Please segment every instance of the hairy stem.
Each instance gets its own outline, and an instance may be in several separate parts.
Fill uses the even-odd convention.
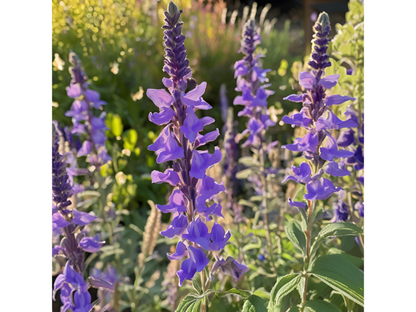
[[[311,236],[313,220],[312,219],[312,213],[315,205],[315,201],[312,201],[312,202],[308,200],[308,222],[307,231],[305,231],[305,233],[307,237],[307,244],[306,259],[304,263],[304,271],[306,272],[309,267],[310,257]],[[302,307],[301,311],[304,311],[304,309],[306,302],[307,289],[308,283],[308,277],[310,276],[306,273],[305,276],[305,283],[302,301]]]

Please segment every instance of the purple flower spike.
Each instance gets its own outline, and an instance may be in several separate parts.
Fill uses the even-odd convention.
[[[331,196],[334,192],[337,192],[342,189],[339,187],[335,187],[331,181],[327,179],[323,178],[319,179],[313,180],[306,184],[306,188],[308,192],[308,194],[304,195],[304,198],[311,201],[314,200],[324,200]]]
[[[209,245],[208,250],[215,251],[220,251],[218,250],[224,249],[225,245],[229,239],[230,239],[231,235],[230,231],[225,232],[224,228],[222,226],[215,222],[211,230],[211,242]]]
[[[99,241],[99,238],[96,236],[95,238],[89,237],[85,237],[81,240],[79,244],[82,249],[88,252],[93,253],[98,251],[105,242],[106,241]]]
[[[81,87],[79,83],[75,83],[70,86],[71,87],[66,87],[67,95],[69,97],[74,99],[80,97],[82,95],[82,91]]]
[[[176,235],[180,235],[185,232],[188,226],[188,222],[187,218],[184,214],[180,213],[179,215],[174,218],[172,222],[164,232],[163,230],[160,234],[169,238],[173,238]]]
[[[170,2],[167,9],[164,13],[164,45],[165,51],[163,71],[168,74],[162,81],[167,90],[148,89],[146,94],[159,109],[159,113],[149,113],[149,120],[159,125],[167,124],[154,143],[148,146],[149,150],[154,151],[157,156],[157,163],[173,161],[173,167],[167,169],[163,172],[155,171],[151,172],[152,183],[159,183],[165,182],[175,187],[169,199],[169,205],[156,205],[158,209],[165,213],[173,213],[174,218],[172,222],[161,235],[171,238],[177,236],[181,239],[177,245],[175,253],[167,255],[170,260],[180,260],[188,254],[189,258],[183,261],[180,269],[177,273],[180,286],[185,279],[191,280],[196,272],[201,272],[209,263],[206,253],[210,244],[211,235],[206,224],[212,214],[222,217],[220,206],[213,197],[224,190],[223,184],[216,184],[214,180],[206,175],[206,170],[222,160],[222,152],[216,146],[213,155],[207,151],[198,151],[197,148],[217,139],[220,133],[218,129],[205,134],[201,134],[205,126],[214,123],[214,119],[208,116],[198,119],[196,110],[208,110],[212,108],[202,97],[207,87],[207,82],[198,83],[192,78],[192,72],[184,43],[186,38],[182,33],[183,24],[180,18],[183,11],[178,9],[174,3]],[[208,208],[205,203],[212,198],[216,202]],[[190,245],[199,245],[198,249]],[[192,90],[186,92],[188,88]]]
[[[184,125],[180,128],[182,132],[189,141],[190,143],[194,142],[196,138],[198,133],[203,130],[204,126],[212,123],[216,121],[213,118],[209,117],[204,117],[200,119],[197,117],[192,107],[188,107],[186,110],[186,117],[184,121]]]
[[[222,154],[218,147],[215,147],[215,150],[214,154],[211,154],[207,151],[194,151],[192,161],[191,169],[189,173],[191,177],[202,179],[205,177],[205,171],[212,166],[217,163],[221,161],[222,157]]]
[[[172,193],[169,199],[169,204],[167,205],[161,205],[157,204],[156,206],[160,211],[164,213],[179,212],[185,212],[186,210],[184,195],[182,193],[179,189],[175,189]]]
[[[208,228],[206,224],[201,221],[201,219],[197,219],[197,220],[191,222],[188,227],[188,232],[187,234],[183,234],[182,237],[201,246],[202,248],[207,249],[210,243],[210,235],[208,232]]]
[[[77,100],[73,102],[73,103],[70,110],[65,113],[65,116],[74,118],[76,122],[82,121],[87,119],[88,117],[88,113],[89,107],[87,102],[83,100]]]
[[[177,173],[172,169],[166,169],[164,173],[154,170],[151,174],[152,183],[154,183],[159,184],[164,182],[168,183],[173,186],[176,186],[180,180],[180,179]]]
[[[179,241],[177,245],[176,250],[174,254],[171,254],[167,253],[167,257],[171,260],[180,260],[184,257],[188,255],[188,252],[185,244],[181,241]]]

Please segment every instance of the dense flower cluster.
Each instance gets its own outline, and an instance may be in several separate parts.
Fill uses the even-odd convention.
[[[354,156],[353,152],[338,148],[338,144],[330,132],[333,128],[337,130],[359,126],[357,122],[350,118],[344,121],[338,118],[331,110],[329,106],[341,104],[355,98],[339,95],[327,96],[326,90],[333,88],[338,82],[339,74],[326,76],[324,69],[330,66],[329,58],[326,53],[329,41],[328,36],[330,29],[329,16],[323,11],[314,26],[313,52],[308,63],[312,70],[311,72],[301,72],[299,76],[299,82],[306,92],[299,95],[293,94],[284,99],[294,102],[302,102],[303,107],[299,113],[283,117],[282,121],[293,126],[299,126],[304,128],[308,131],[303,138],[296,138],[293,144],[289,144],[282,147],[295,152],[303,152],[303,156],[309,161],[303,163],[298,167],[292,166],[293,173],[285,177],[283,182],[290,179],[306,185],[307,194],[303,197],[310,201],[326,199],[342,188],[336,187],[331,181],[321,176],[325,173],[339,178],[351,174],[345,167],[345,159]],[[301,202],[293,202],[289,198],[289,205],[305,208],[305,204]],[[343,210],[337,209],[340,213],[339,218],[343,218]],[[342,159],[338,163],[336,159]]]
[[[217,146],[213,154],[196,149],[216,139],[219,135],[218,129],[203,135],[199,134],[206,125],[213,123],[214,119],[210,117],[198,118],[195,113],[198,110],[208,110],[212,108],[202,97],[206,87],[206,82],[197,85],[191,77],[191,71],[184,43],[185,37],[182,33],[183,24],[180,20],[182,10],[178,10],[177,6],[170,1],[168,10],[164,12],[165,18],[164,32],[165,60],[163,69],[171,78],[163,78],[163,84],[168,89],[169,93],[164,89],[148,89],[146,94],[160,109],[159,113],[149,113],[149,120],[158,125],[166,125],[154,143],[147,148],[157,154],[157,163],[172,161],[174,166],[163,172],[155,171],[151,173],[152,183],[159,183],[165,182],[175,187],[167,205],[157,205],[158,209],[165,213],[173,213],[174,218],[171,224],[161,234],[170,238],[177,236],[181,238],[177,245],[175,253],[167,255],[170,260],[179,260],[186,257],[177,273],[180,285],[186,280],[190,280],[196,272],[201,272],[209,262],[207,255],[212,252],[218,252],[223,249],[231,235],[229,231],[225,232],[224,228],[215,222],[209,233],[206,222],[211,220],[212,216],[222,217],[221,206],[213,197],[225,189],[222,183],[218,184],[210,177],[205,174],[207,169],[222,160],[222,154]],[[248,268],[230,259],[224,260],[217,258],[217,262],[214,266],[214,270],[221,268],[231,268],[228,272],[238,279]],[[186,93],[188,87],[193,89]]]
[[[251,19],[247,21],[244,27],[240,51],[245,55],[243,59],[236,62],[234,66],[235,72],[234,77],[237,77],[237,84],[236,91],[242,92],[242,95],[237,96],[232,103],[235,105],[244,105],[244,109],[238,113],[238,116],[244,116],[249,117],[248,128],[243,131],[242,135],[249,134],[248,139],[244,142],[243,147],[248,146],[259,147],[264,140],[265,130],[269,127],[276,125],[266,113],[267,107],[267,98],[275,92],[265,89],[271,85],[262,83],[267,82],[266,74],[271,69],[262,69],[259,65],[259,58],[265,56],[260,54],[254,55],[256,47],[261,43],[261,39],[256,30],[255,21]],[[271,143],[276,145],[276,142]]]
[[[88,89],[89,85],[87,81],[87,77],[82,67],[80,59],[74,52],[70,52],[69,61],[73,66],[69,68],[72,79],[68,88],[67,86],[67,96],[74,99],[70,110],[64,114],[68,117],[72,117],[73,125],[71,133],[80,136],[82,135],[86,137],[77,151],[77,157],[87,156],[87,161],[97,169],[107,162],[112,159],[107,153],[105,146],[106,135],[104,131],[108,129],[105,123],[105,112],[101,112],[98,117],[94,115],[93,109],[100,109],[102,105],[108,104],[100,98],[100,94],[96,91]],[[76,162],[74,159],[67,171],[72,175],[79,175],[88,173],[87,169],[76,168]]]
[[[55,293],[60,289],[60,297],[63,304],[62,312],[71,309],[75,312],[87,312],[92,308],[91,301],[91,297],[88,291],[89,283],[85,282],[83,276],[84,268],[84,252],[94,253],[98,251],[104,243],[98,236],[90,238],[85,230],[78,230],[81,227],[89,224],[97,218],[85,212],[77,211],[75,208],[69,209],[71,202],[69,199],[73,192],[70,184],[68,175],[66,171],[66,164],[62,155],[58,152],[59,146],[59,128],[55,121],[55,126],[56,130],[52,150],[52,197],[53,201],[52,228],[54,234],[63,236],[60,245],[53,246],[52,255],[60,257],[67,260],[63,273],[58,276],[55,281],[53,296],[55,300]],[[97,280],[93,280],[94,287],[98,285],[112,289],[112,285],[103,281]]]

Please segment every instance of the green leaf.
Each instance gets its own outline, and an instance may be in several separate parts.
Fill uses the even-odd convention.
[[[299,308],[296,306],[293,306],[288,310],[285,312],[299,312]],[[274,310],[273,312],[275,312]]]
[[[362,306],[364,306],[364,275],[362,271],[355,266],[342,255],[336,254],[331,255],[325,255],[317,258],[312,264],[310,272],[312,274],[332,288],[353,301]]]
[[[340,312],[340,311],[337,307],[330,303],[322,300],[311,300],[313,301],[308,301],[306,302],[304,311],[307,312]]]
[[[294,274],[289,274],[282,277],[279,277],[276,282],[271,291],[269,304],[268,306],[269,310],[273,308],[279,306],[284,296],[288,295],[291,292],[295,289],[299,283],[301,279],[301,275],[298,273],[292,273]]]
[[[121,135],[123,131],[123,126],[121,118],[118,114],[114,114],[110,113],[107,116],[106,120],[106,124],[114,135],[115,136],[117,137]]]
[[[340,254],[357,267],[359,268],[360,267],[363,265],[364,261],[363,259],[353,256],[349,254],[344,251],[337,248],[331,248],[328,250],[328,254]]]
[[[136,130],[134,129],[129,129],[123,133],[122,138],[124,143],[123,144],[123,148],[128,149],[132,151],[134,150],[138,139],[138,135]]]
[[[259,163],[255,163],[253,160],[253,157],[249,156],[245,157],[243,157],[238,160],[238,164],[239,163],[247,167],[253,166],[253,165],[257,166],[261,165]]]
[[[354,224],[345,222],[338,222],[329,224],[322,229],[319,233],[312,245],[311,252],[311,258],[313,258],[319,246],[319,243],[324,239],[328,237],[334,236],[338,237],[349,236],[358,236],[363,233],[362,228]]]
[[[193,278],[192,279],[192,285],[195,290],[198,294],[203,294],[203,292],[201,280],[201,273],[199,274],[195,274]]]
[[[306,236],[304,232],[302,230],[301,226],[297,220],[293,219],[285,226],[285,231],[288,238],[293,244],[296,247],[301,251],[304,256],[306,255]]]
[[[246,244],[243,248],[243,251],[247,251],[253,249],[260,249],[262,247],[262,243],[260,239],[257,237],[256,236],[257,242],[257,243]]]
[[[236,178],[239,179],[247,179],[249,175],[251,175],[253,172],[254,171],[250,168],[246,169],[240,171],[236,173]]]
[[[239,205],[242,205],[250,207],[254,207],[255,205],[255,204],[244,199],[240,199],[238,202]]]
[[[201,308],[202,300],[205,296],[200,296],[193,293],[190,293],[182,299],[179,305],[176,310],[176,312],[200,312]]]
[[[217,292],[215,295],[215,297],[221,298],[223,296],[230,294],[235,294],[240,296],[245,299],[246,299],[251,296],[251,293],[249,291],[232,288],[233,289],[227,290],[229,291]]]
[[[342,222],[336,222],[338,223],[333,223],[329,224],[322,229],[318,235],[319,238],[321,239],[332,236],[338,236],[336,237],[347,236],[358,236],[363,233],[363,232],[362,228],[352,223]]]
[[[243,306],[243,308],[242,312],[267,312],[267,302],[266,300],[254,295],[250,295],[246,300]]]

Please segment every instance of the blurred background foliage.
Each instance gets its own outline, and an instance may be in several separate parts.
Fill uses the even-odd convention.
[[[145,243],[146,225],[153,203],[164,203],[169,190],[166,184],[151,184],[150,174],[152,170],[165,171],[155,161],[155,154],[146,149],[153,142],[162,128],[148,121],[148,114],[157,110],[146,94],[147,88],[162,88],[162,78],[167,75],[162,71],[164,55],[162,40],[163,12],[170,0],[64,0],[52,0],[53,84],[53,118],[63,126],[71,126],[71,119],[64,115],[73,102],[65,93],[70,81],[68,56],[70,51],[78,53],[92,88],[109,104],[104,107],[108,129],[106,146],[113,160],[102,167],[100,173],[108,187],[101,195],[102,204],[116,213],[104,220],[103,225],[97,225],[96,232],[107,233],[110,245],[103,246],[101,255],[91,261],[96,268],[111,262],[121,277],[114,297],[119,301],[122,311],[136,311],[140,302],[140,311],[173,311],[182,297],[190,291],[190,285],[177,289],[176,271],[179,267],[178,261],[169,261],[165,255],[177,241],[160,236],[145,260],[146,266],[140,266],[140,254]],[[200,83],[205,80],[208,84],[204,99],[214,107],[207,113],[217,121],[205,130],[220,129],[219,145],[223,147],[224,136],[220,105],[220,85],[225,84],[230,106],[236,94],[233,63],[243,58],[239,52],[242,28],[247,18],[254,17],[261,30],[262,42],[257,51],[264,55],[262,67],[271,69],[268,76],[274,94],[269,97],[269,113],[276,122],[299,106],[281,98],[301,90],[297,80],[300,71],[305,70],[303,30],[287,18],[276,17],[271,5],[259,6],[255,2],[249,6],[239,4],[227,5],[224,1],[176,0],[176,4],[183,10],[184,33],[187,38],[185,42],[194,78]],[[245,213],[247,221],[235,228],[229,213],[224,220],[232,230],[232,238],[226,248],[228,254],[236,258],[240,255],[250,270],[237,286],[230,278],[221,278],[210,285],[215,290],[237,288],[248,289],[263,298],[268,299],[277,276],[301,270],[302,265],[298,252],[288,240],[281,224],[274,221],[271,227],[275,263],[269,263],[264,256],[267,252],[264,245],[265,230],[255,226],[258,216],[257,210],[247,206]],[[363,9],[356,1],[351,1],[346,25],[336,25],[337,35],[331,47],[336,61],[328,70],[340,73],[340,87],[359,99],[363,97],[363,73],[360,69],[363,63],[362,27]],[[293,140],[294,136],[301,136],[288,125],[281,124],[270,129],[271,140],[279,140],[279,146]],[[212,311],[241,311],[241,303],[232,296],[212,299]],[[303,194],[291,184],[279,185],[278,192],[286,198]],[[287,167],[293,164],[291,155],[281,150],[276,167]],[[245,129],[245,122],[236,116],[240,107],[235,107],[234,115],[239,133]],[[282,305],[288,307],[299,298],[297,292],[293,292]],[[241,184],[240,188],[246,199],[256,194],[245,193],[251,188]],[[329,290],[316,282],[317,297]],[[294,214],[286,210],[280,217],[289,222]],[[170,214],[161,215],[162,227],[166,227]],[[214,167],[216,180],[221,181],[222,170]],[[353,68],[357,75],[347,76],[346,68]],[[352,242],[338,242],[346,246],[351,249]],[[176,301],[172,303],[173,293]]]
[[[114,160],[111,165],[104,166],[101,172],[105,175],[120,172],[128,172],[126,183],[130,185],[122,192],[124,196],[116,196],[115,202],[129,209],[137,208],[139,202],[144,203],[149,199],[158,202],[162,200],[161,196],[167,192],[165,185],[151,185],[149,173],[160,166],[155,163],[154,154],[146,150],[157,136],[160,128],[148,121],[148,114],[156,108],[145,94],[148,88],[162,88],[161,78],[166,75],[162,71],[164,53],[162,41],[163,10],[167,7],[168,0],[159,1],[75,0],[61,1],[53,0],[53,118],[64,125],[70,125],[71,120],[64,115],[72,103],[66,94],[65,87],[69,85],[70,77],[68,70],[68,53],[73,51],[81,57],[85,70],[88,74],[92,89],[97,90],[108,104],[104,109],[107,113],[108,137],[107,146]],[[237,52],[240,44],[242,26],[249,16],[255,17],[261,27],[263,40],[260,52],[267,55],[262,66],[273,69],[268,75],[273,89],[276,93],[270,97],[269,106],[276,107],[276,111],[283,114],[281,100],[294,82],[290,69],[294,61],[302,58],[289,53],[289,46],[294,39],[289,35],[290,20],[283,21],[282,29],[276,29],[276,18],[267,16],[270,5],[263,8],[257,8],[257,4],[233,9],[227,8],[225,2],[178,0],[177,5],[184,10],[183,18],[187,50],[193,72],[193,76],[198,82],[207,81],[208,85],[204,98],[215,108],[209,114],[217,120],[207,131],[223,128],[219,106],[219,90],[222,83],[226,83],[228,99],[231,103],[236,95],[233,64],[243,56]],[[287,111],[292,109],[291,104],[284,103],[283,108]],[[280,127],[276,127],[274,136],[279,136]],[[240,130],[244,130],[244,124],[240,123]]]

